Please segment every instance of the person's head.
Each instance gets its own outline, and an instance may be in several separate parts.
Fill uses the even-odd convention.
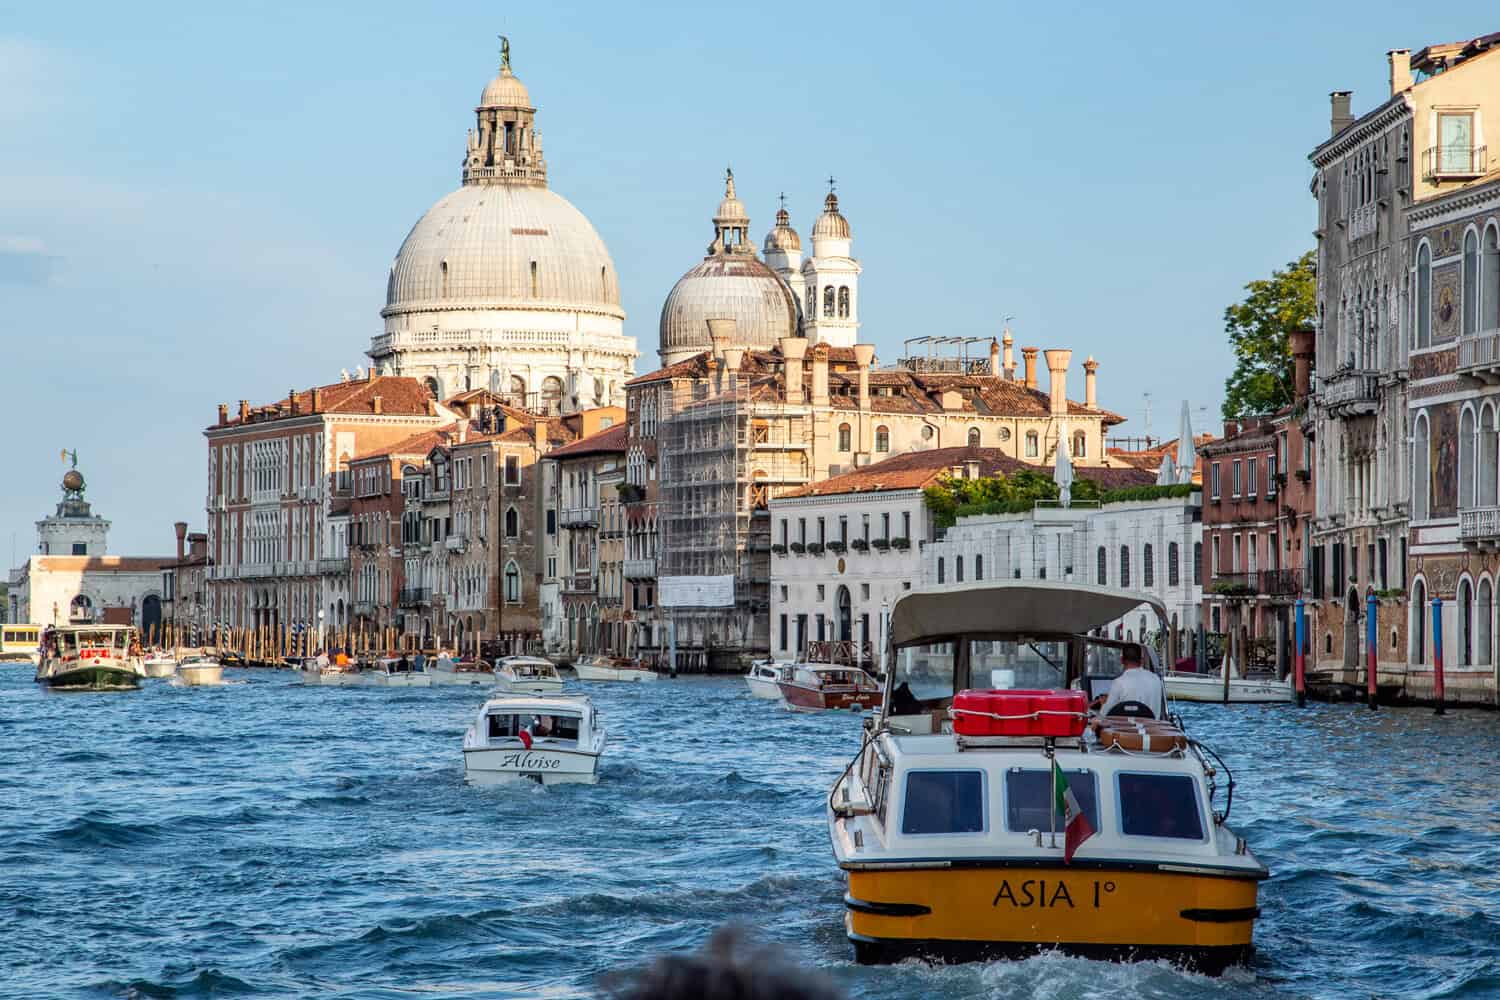
[[[1136,643],[1127,643],[1122,650],[1121,656],[1122,666],[1126,669],[1141,667],[1143,663],[1143,652],[1141,646]]]
[[[772,950],[748,944],[743,934],[731,928],[717,930],[700,952],[661,955],[649,965],[630,972],[608,976],[604,984],[610,996],[620,1000],[842,1000],[843,995],[822,973],[799,968]]]

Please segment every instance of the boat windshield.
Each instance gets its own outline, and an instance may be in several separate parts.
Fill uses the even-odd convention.
[[[1062,687],[1065,682],[1068,651],[1067,641],[1021,639],[1017,641],[975,640],[969,643],[971,686],[993,689],[1049,689]]]
[[[62,633],[65,638],[66,648],[75,650],[85,648],[111,648],[118,651],[126,650],[129,640],[129,631],[123,630],[99,629],[101,630],[82,630]]]
[[[538,713],[501,713],[488,715],[487,732],[490,739],[518,738],[523,730],[527,730],[534,741],[543,740],[577,743],[581,724],[581,717],[577,715]]]

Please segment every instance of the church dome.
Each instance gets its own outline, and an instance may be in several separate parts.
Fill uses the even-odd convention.
[[[660,349],[664,365],[713,348],[707,324],[708,319],[733,318],[736,322],[736,346],[764,350],[773,349],[782,338],[801,334],[798,304],[788,285],[753,254],[713,254],[683,275],[670,292],[663,307],[660,322]]]
[[[529,93],[523,83],[515,76],[507,66],[487,84],[480,99],[479,107],[484,108],[506,107],[511,108],[531,108]]]
[[[385,316],[439,309],[471,308],[570,309],[621,317],[617,273],[605,244],[585,216],[568,201],[544,186],[511,184],[467,184],[440,200],[414,225],[397,254],[389,274]]]
[[[852,237],[848,221],[840,214],[836,194],[830,191],[825,200],[825,210],[815,222],[812,232],[813,239],[827,238],[848,240]]]
[[[767,236],[764,242],[764,252],[769,253],[776,251],[798,251],[802,249],[799,235],[790,225],[789,214],[785,208],[780,208],[776,216],[776,225]]]

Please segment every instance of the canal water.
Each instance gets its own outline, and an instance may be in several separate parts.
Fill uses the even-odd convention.
[[[1010,964],[855,967],[842,932],[842,885],[824,834],[824,793],[858,742],[857,716],[796,716],[747,695],[742,681],[695,679],[592,687],[611,734],[599,786],[470,788],[463,783],[460,738],[481,700],[477,690],[304,689],[283,672],[234,672],[223,689],[184,689],[153,681],[138,693],[71,695],[40,691],[24,667],[0,670],[0,995],[186,997],[590,996],[600,975],[665,950],[698,945],[722,923],[740,921],[798,961],[825,969],[854,997],[1500,997],[1500,780],[1500,717],[1485,713],[1317,707],[1187,707],[1188,727],[1222,752],[1240,781],[1231,819],[1275,873],[1262,892],[1256,964],[1216,981],[1157,964],[1120,966],[1049,955]]]

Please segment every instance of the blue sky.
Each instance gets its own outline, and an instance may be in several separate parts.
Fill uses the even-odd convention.
[[[175,519],[202,527],[206,461],[202,432],[220,401],[270,401],[288,388],[335,380],[379,331],[385,272],[409,227],[456,184],[470,111],[497,61],[496,32],[511,35],[514,67],[537,103],[553,187],[588,215],[613,253],[642,372],[653,367],[659,306],[675,279],[701,257],[728,163],[761,237],[782,193],[805,236],[833,173],[862,264],[862,336],[893,361],[904,338],[925,334],[996,335],[1009,314],[1019,343],[1075,350],[1070,390],[1080,397],[1083,356],[1100,360],[1100,402],[1130,418],[1121,433],[1142,434],[1144,393],[1153,395],[1153,432],[1172,434],[1182,398],[1214,421],[1229,366],[1221,315],[1243,286],[1312,246],[1307,151],[1328,132],[1328,90],[1352,88],[1357,112],[1384,98],[1386,50],[1469,37],[1496,28],[1457,8],[1296,3],[1241,4],[774,5],[362,4],[343,6],[0,4],[0,392],[6,430],[0,552],[28,553],[35,519],[56,503],[60,448],[78,448],[97,511],[113,519],[115,553],[170,552]]]

